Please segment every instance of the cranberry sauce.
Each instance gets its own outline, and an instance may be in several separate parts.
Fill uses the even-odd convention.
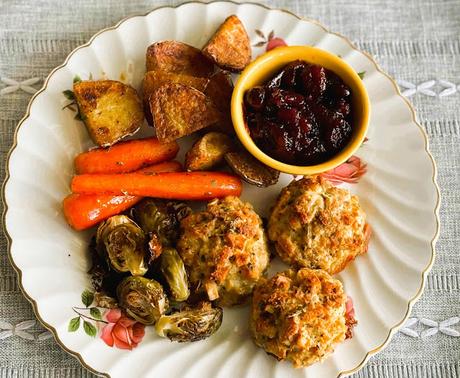
[[[333,72],[323,67],[298,60],[289,64],[262,86],[254,87],[246,92],[244,101],[245,117],[251,136],[258,147],[270,156],[280,161],[294,165],[314,165],[325,161],[342,149],[349,142],[352,132],[352,121],[351,92],[349,87]]]

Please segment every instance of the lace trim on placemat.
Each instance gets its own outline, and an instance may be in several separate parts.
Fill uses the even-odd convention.
[[[441,80],[429,80],[417,84],[404,80],[397,80],[398,85],[400,86],[402,94],[407,97],[410,97],[418,93],[432,97],[445,97],[460,93],[460,85],[449,81],[440,79]],[[2,77],[0,81],[7,86],[1,89],[0,90],[0,95],[5,95],[20,90],[33,95],[38,89],[31,86],[41,81],[41,79],[36,77],[25,80],[20,82],[10,78]],[[127,66],[127,78],[123,81],[131,85],[133,73],[132,63],[129,62]]]
[[[48,331],[43,331],[43,329],[33,332],[32,328],[37,324],[37,320],[29,320],[23,321],[15,325],[5,321],[0,320],[0,341],[6,339],[10,337],[16,336],[21,338],[25,340],[34,341],[39,341],[48,339],[52,337],[52,334]]]
[[[428,96],[433,97],[445,97],[453,95],[460,92],[460,84],[456,85],[456,84],[446,80],[431,80],[415,84],[411,82],[404,80],[396,80],[401,89],[402,94],[407,97],[413,96],[418,93]]]
[[[4,77],[0,77],[0,82],[8,86],[0,89],[0,95],[4,95],[15,92],[18,90],[21,90],[29,94],[33,94],[39,90],[31,86],[41,81],[41,79],[36,77],[25,80],[20,82],[13,79],[8,78]]]
[[[460,323],[460,317],[456,316],[438,322],[427,318],[409,318],[399,332],[407,336],[415,338],[424,338],[435,335],[439,333],[451,337],[460,337],[460,331],[452,327]],[[48,339],[52,337],[52,334],[48,331],[41,331],[43,330],[33,331],[32,328],[37,324],[37,320],[26,320],[14,325],[5,321],[0,320],[0,341],[12,337],[16,336],[25,340],[34,341],[40,341]],[[417,330],[412,328],[420,324],[425,329]]]
[[[405,335],[416,338],[423,338],[435,335],[439,333],[449,336],[454,337],[460,337],[460,331],[452,327],[460,322],[460,317],[456,316],[439,322],[430,319],[424,318],[409,318],[399,332]],[[425,329],[418,330],[413,329],[417,325],[421,325]]]

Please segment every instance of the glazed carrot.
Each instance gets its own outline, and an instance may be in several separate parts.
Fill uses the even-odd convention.
[[[140,196],[187,200],[206,200],[223,197],[229,195],[239,196],[241,194],[242,186],[239,178],[230,174],[219,172],[197,172],[160,173],[153,175],[148,175],[140,173],[117,174],[81,175],[74,177],[71,184],[71,188],[74,193],[95,194],[129,195]]]
[[[108,148],[97,148],[77,155],[74,161],[77,173],[81,174],[86,173],[102,173],[107,174],[132,172],[137,170],[144,166],[172,159],[176,156],[179,149],[178,143],[174,142],[161,144],[156,138],[146,138],[126,141],[118,143]]]
[[[177,161],[174,160],[168,161],[152,165],[142,168],[135,172],[139,173],[150,174],[148,173],[155,174],[153,173],[172,172],[178,172],[183,171],[183,167],[182,164]]]
[[[77,230],[82,230],[91,227],[112,216],[120,213],[128,209],[133,206],[143,198],[139,196],[119,196],[95,194],[86,195],[72,193],[63,200],[63,209],[66,219],[70,226]]]
[[[139,196],[117,196],[101,194],[92,194],[88,195],[82,194],[71,194],[64,199],[63,204],[64,214],[69,224],[76,230],[82,230],[91,227],[112,216],[120,213],[128,209],[133,206],[143,198]],[[176,161],[170,161],[146,167],[138,171],[144,174],[150,174],[162,172],[177,172],[182,170],[181,164]]]

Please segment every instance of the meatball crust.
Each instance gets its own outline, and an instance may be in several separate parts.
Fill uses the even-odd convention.
[[[358,198],[345,189],[335,187],[326,180],[315,176],[291,182],[287,187],[282,190],[272,211],[268,224],[268,238],[275,243],[276,251],[283,261],[292,266],[326,270],[330,274],[338,273],[351,261],[358,255],[366,252],[370,235],[370,228],[366,221],[366,216],[359,204]]]
[[[177,247],[187,269],[192,290],[200,294],[206,293],[210,301],[217,300],[218,305],[227,306],[242,303],[251,294],[256,283],[261,279],[269,264],[269,255],[266,236],[263,228],[261,219],[255,212],[249,203],[242,202],[239,198],[230,196],[220,200],[214,200],[209,203],[205,211],[192,214],[181,221],[181,233]]]
[[[263,348],[269,354],[280,360],[289,360],[297,367],[305,367],[324,359],[332,352],[337,344],[345,340],[348,328],[346,324],[346,298],[341,282],[333,278],[326,271],[303,268],[297,271],[290,270],[276,274],[273,278],[261,281],[254,291],[250,322],[250,329],[256,345]]]

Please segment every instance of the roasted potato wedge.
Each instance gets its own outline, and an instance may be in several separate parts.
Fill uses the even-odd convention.
[[[235,173],[239,175],[242,179],[251,184],[261,187],[267,187],[276,184],[279,178],[279,171],[273,169],[260,162],[246,151],[241,150],[236,152],[229,152],[225,154],[225,160]]]
[[[150,107],[154,122],[157,138],[162,142],[168,142],[172,141],[218,122],[220,118],[220,113],[210,99],[203,93],[192,87],[176,83],[169,83],[163,85],[154,92],[150,98]]]
[[[163,41],[152,44],[148,48],[146,54],[146,65],[147,71],[156,70],[161,70],[176,73],[180,73],[193,76],[204,77],[210,76],[214,70],[213,62],[207,58],[199,49],[178,41]]]
[[[223,162],[225,154],[233,150],[234,148],[234,143],[230,137],[222,133],[216,132],[209,132],[195,142],[191,149],[186,153],[185,162],[185,168],[190,171],[209,170]]]
[[[202,92],[204,91],[209,81],[209,79],[202,77],[196,77],[180,73],[176,73],[159,70],[155,70],[149,71],[144,76],[142,88],[143,94],[144,110],[145,116],[149,124],[154,124],[150,110],[150,105],[149,100],[154,91],[164,84],[169,83],[177,83],[186,85],[197,89]]]
[[[217,71],[210,79],[204,92],[213,101],[217,108],[221,113],[222,117],[220,122],[216,125],[215,129],[223,132],[227,134],[234,135],[234,130],[233,125],[231,120],[230,105],[233,89],[233,84],[230,73],[224,71]]]
[[[240,19],[235,15],[231,15],[225,20],[203,49],[203,53],[213,61],[218,66],[224,69],[234,72],[238,72],[244,69],[251,61],[251,49],[249,37]]]
[[[103,147],[112,145],[124,137],[134,134],[141,126],[144,118],[141,101],[135,89],[130,86],[117,81],[107,80],[99,80],[97,81],[82,81],[74,83],[73,89],[80,114],[94,143]]]

